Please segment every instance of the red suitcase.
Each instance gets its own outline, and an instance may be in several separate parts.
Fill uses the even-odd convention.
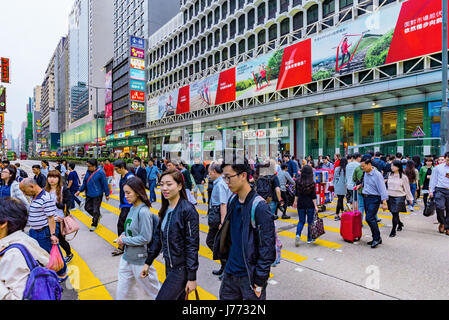
[[[353,193],[353,211],[349,211],[342,213],[341,218],[340,233],[344,240],[352,243],[352,242],[360,240],[362,236],[362,216],[360,211],[358,211],[358,203],[356,200],[356,191],[354,188]]]

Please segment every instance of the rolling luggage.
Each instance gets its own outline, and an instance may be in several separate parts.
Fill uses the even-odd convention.
[[[349,211],[342,213],[341,218],[340,233],[343,239],[348,242],[352,242],[360,240],[362,236],[362,217],[361,212],[357,210],[358,208],[356,199],[355,194],[358,191],[354,190],[353,199],[354,197],[354,206],[351,211]]]

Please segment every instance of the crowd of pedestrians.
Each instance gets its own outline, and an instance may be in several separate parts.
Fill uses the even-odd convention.
[[[86,173],[79,178],[75,164],[60,160],[53,170],[45,159],[40,164],[31,166],[35,177],[29,177],[19,164],[12,165],[6,160],[2,162],[0,193],[0,299],[18,299],[23,294],[26,271],[19,278],[11,268],[20,255],[12,249],[2,256],[1,251],[16,242],[24,244],[36,260],[45,266],[53,245],[65,251],[64,267],[58,273],[61,282],[65,281],[67,266],[74,257],[71,246],[62,233],[62,221],[77,205],[92,217],[90,231],[94,232],[102,219],[100,209],[103,199],[109,200],[115,180],[115,173],[119,178],[120,214],[117,223],[117,247],[111,254],[120,257],[116,299],[133,299],[135,289],[140,288],[142,293],[139,298],[162,300],[182,300],[197,288],[199,237],[198,193],[208,208],[208,232],[206,242],[213,254],[213,260],[220,260],[220,268],[211,272],[221,280],[219,295],[221,300],[265,299],[270,268],[279,263],[279,241],[276,234],[275,220],[279,219],[278,210],[282,213],[281,219],[290,219],[286,213],[289,206],[297,209],[299,220],[296,231],[295,246],[300,246],[303,227],[308,224],[307,243],[315,242],[311,228],[317,218],[318,206],[315,176],[316,170],[323,169],[333,173],[332,186],[337,199],[335,222],[345,210],[360,210],[373,236],[367,244],[376,249],[382,242],[377,214],[380,207],[391,212],[393,225],[389,236],[394,237],[405,227],[400,218],[400,212],[411,211],[422,193],[425,208],[428,201],[435,201],[439,232],[449,235],[449,152],[436,159],[427,155],[422,163],[419,157],[405,158],[399,153],[385,157],[379,152],[369,152],[365,154],[355,153],[350,155],[320,156],[317,162],[310,156],[300,162],[286,154],[282,158],[228,163],[220,160],[206,164],[195,158],[192,167],[183,161],[168,160],[162,161],[134,159],[131,168],[122,160],[100,162],[95,159],[88,159]],[[166,280],[160,284],[153,262],[162,251],[165,264]],[[160,187],[162,205],[157,215],[151,213],[152,204],[158,200],[154,189]],[[84,192],[85,202],[78,197]],[[206,198],[204,184],[208,182]]]

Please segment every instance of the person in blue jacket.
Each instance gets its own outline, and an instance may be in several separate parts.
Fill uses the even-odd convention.
[[[101,218],[100,208],[104,194],[108,202],[110,193],[105,173],[98,165],[97,159],[89,159],[87,162],[87,171],[83,181],[83,183],[79,190],[74,196],[79,196],[80,192],[85,191],[86,195],[85,209],[92,217],[92,224],[90,228],[91,232],[95,231]]]

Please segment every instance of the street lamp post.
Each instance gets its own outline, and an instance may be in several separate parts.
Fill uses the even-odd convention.
[[[442,0],[442,63],[442,101],[440,123],[441,149],[441,155],[449,151],[449,120],[448,97],[448,28],[447,30],[448,11],[447,0]]]
[[[98,159],[99,138],[98,135],[98,117],[99,119],[98,110],[98,90],[101,89],[108,90],[113,88],[106,88],[98,87],[90,85],[87,85],[88,87],[93,88],[96,90],[96,112],[95,116],[96,124],[96,145],[95,158]]]

